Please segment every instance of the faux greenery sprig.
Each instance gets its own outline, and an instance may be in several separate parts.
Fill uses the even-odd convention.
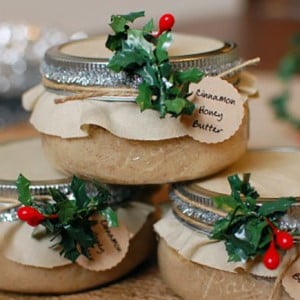
[[[177,71],[173,70],[168,54],[168,49],[172,41],[171,28],[174,22],[173,16],[169,14],[163,15],[160,20],[160,27],[158,33],[153,33],[154,27],[153,20],[150,20],[141,30],[137,29],[131,29],[128,24],[134,22],[136,19],[144,16],[144,12],[136,12],[126,15],[112,15],[110,25],[114,32],[114,35],[109,35],[106,42],[106,47],[115,53],[109,61],[108,67],[115,72],[119,72],[124,71],[131,76],[137,75],[142,78],[142,82],[138,86],[138,95],[135,99],[141,110],[149,109],[158,110],[162,119],[168,114],[174,117],[184,114],[191,114],[194,109],[194,104],[188,100],[190,83],[196,83],[200,81],[204,75],[200,70],[194,68],[184,71]]]
[[[228,256],[228,261],[246,261],[254,258],[258,255],[264,255],[264,264],[270,269],[274,269],[279,265],[280,259],[279,254],[275,247],[277,245],[280,249],[286,250],[293,246],[293,239],[291,234],[287,232],[279,230],[278,225],[279,218],[283,216],[291,205],[297,200],[292,197],[283,197],[275,201],[263,202],[261,205],[256,203],[259,195],[249,182],[250,174],[244,174],[242,181],[238,175],[229,176],[228,179],[231,189],[231,195],[217,196],[213,198],[216,207],[227,212],[227,216],[217,221],[214,226],[211,236],[212,239],[220,240],[224,240]]]
[[[32,196],[29,189],[30,181],[21,174],[16,183],[19,195],[19,200],[23,205],[18,209],[17,213],[20,220],[25,221],[32,226],[36,226],[40,224],[46,228],[48,234],[54,237],[59,237],[60,241],[52,247],[59,245],[62,248],[60,254],[74,263],[81,254],[91,259],[89,249],[92,248],[99,242],[92,228],[97,222],[92,216],[100,215],[106,219],[108,226],[113,227],[118,226],[118,220],[116,214],[109,205],[110,194],[106,186],[94,183],[97,193],[93,196],[88,195],[85,182],[74,176],[70,187],[73,197],[69,197],[57,189],[48,189],[53,201],[40,201]]]
[[[278,95],[274,96],[271,101],[271,104],[274,110],[276,117],[289,123],[298,130],[300,130],[300,119],[291,113],[288,108],[288,104],[290,99],[289,85],[292,79],[298,74],[300,74],[300,32],[291,39],[289,52],[281,59],[278,69],[278,75],[280,79],[284,84],[284,88],[282,92]]]

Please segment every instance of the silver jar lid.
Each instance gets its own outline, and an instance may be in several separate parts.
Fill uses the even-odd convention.
[[[0,222],[13,222],[18,220],[17,213],[17,209],[22,205],[18,200],[18,193],[16,183],[11,181],[0,180]],[[71,190],[71,179],[65,179],[67,180],[47,181],[33,181],[29,187],[31,195],[36,198],[45,201],[51,201],[52,199],[49,190],[54,189],[61,191],[64,194],[70,199],[75,199]],[[111,185],[107,185],[109,191],[111,196],[108,201],[109,205],[116,206],[125,205],[129,201],[153,191],[150,187],[144,186],[133,186]],[[96,192],[95,187],[91,184],[87,183],[86,187],[88,193],[92,196]]]
[[[2,166],[0,174],[0,222],[9,222],[16,221],[17,217],[16,213],[17,209],[21,204],[18,200],[18,193],[16,184],[17,176],[21,173],[30,180],[30,185],[29,189],[32,196],[37,199],[48,201],[52,200],[49,190],[54,189],[59,190],[63,193],[70,199],[74,198],[71,188],[71,178],[54,170],[52,166],[47,161],[43,154],[40,141],[39,139],[26,139],[22,140],[18,140],[5,143],[0,143],[0,165]],[[149,192],[149,188],[142,186],[133,186],[107,185],[111,195],[109,201],[110,205],[115,206],[123,203],[141,195],[141,194]],[[93,184],[86,184],[87,192],[91,195],[97,192]],[[42,172],[38,171],[42,168]]]
[[[299,185],[296,181],[300,180],[298,174],[299,170],[297,163],[300,156],[300,150],[281,148],[279,149],[274,149],[254,151],[249,151],[236,163],[224,171],[214,176],[193,182],[177,183],[171,186],[169,197],[172,201],[172,209],[175,216],[186,225],[201,232],[209,234],[217,220],[223,218],[228,214],[214,206],[213,196],[228,195],[230,192],[229,184],[227,180],[227,176],[235,174],[252,173],[253,177],[257,175],[257,180],[261,178],[270,167],[273,167],[274,174],[281,171],[280,178],[271,178],[270,173],[264,175],[265,179],[269,187],[275,186],[279,179],[282,185],[278,187],[279,191],[284,186],[292,183],[295,188],[292,193],[279,194],[271,197],[263,192],[256,203],[260,205],[265,202],[273,201],[286,196],[292,196],[296,198],[296,202],[292,204],[287,213],[280,219],[280,228],[284,229],[300,231],[300,193],[296,195]],[[254,165],[255,157],[257,157],[257,174],[255,174],[255,167]],[[266,158],[272,152],[277,157],[273,157],[266,161]],[[283,160],[283,157],[290,154],[294,155],[288,160]],[[287,162],[288,166],[280,166],[283,161]],[[228,191],[222,192],[226,182],[226,189],[228,186]],[[252,184],[250,179],[250,183],[260,193],[259,188]],[[296,172],[289,176],[286,172]],[[293,182],[291,176],[295,176]],[[284,182],[281,177],[286,178]]]
[[[18,200],[18,193],[16,184],[14,181],[4,180],[0,180],[0,222],[12,222],[18,220],[17,213],[17,208],[21,206],[21,204]],[[50,189],[55,189],[59,190],[66,195],[71,195],[70,183],[70,179],[66,179],[64,180],[40,181],[32,181],[29,188],[30,192],[33,197],[39,198],[45,200],[52,200],[49,192]]]
[[[58,84],[72,84],[85,87],[89,86],[102,87],[131,87],[135,88],[142,80],[137,76],[131,77],[124,72],[116,73],[107,68],[107,64],[112,53],[106,51],[102,51],[105,43],[104,37],[89,39],[66,43],[49,49],[45,55],[41,67],[41,72],[43,77]],[[208,75],[214,76],[224,72],[238,65],[241,61],[238,55],[236,43],[230,42],[226,42],[200,37],[190,37],[192,39],[199,40],[199,49],[194,44],[190,51],[188,44],[181,45],[181,48],[185,47],[186,51],[178,51],[179,55],[176,54],[177,50],[170,54],[170,59],[171,63],[175,69],[185,70],[194,67],[200,69]],[[212,47],[204,47],[205,51],[201,51],[201,42],[206,42],[212,41]],[[95,49],[100,48],[99,53],[94,50],[90,53],[86,53],[86,48],[91,48]],[[185,44],[187,40],[185,37],[183,41]],[[179,39],[178,44],[180,44],[180,35],[178,35]],[[64,49],[73,49],[71,51]],[[103,52],[103,57],[100,53]]]

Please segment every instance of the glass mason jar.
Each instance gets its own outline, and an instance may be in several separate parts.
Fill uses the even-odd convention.
[[[242,158],[223,171],[213,176],[200,180],[173,184],[170,190],[170,198],[172,202],[172,209],[155,225],[155,229],[159,236],[158,257],[161,273],[164,280],[178,295],[185,299],[246,299],[254,297],[258,299],[265,299],[271,296],[276,289],[281,299],[293,299],[297,289],[292,283],[296,279],[292,277],[297,273],[297,252],[300,228],[300,211],[299,200],[300,190],[298,182],[300,169],[297,163],[300,157],[300,152],[295,149],[271,149],[247,151]],[[232,194],[227,177],[236,174],[240,176],[246,173],[250,173],[250,183],[260,195],[256,202],[258,207],[265,203],[274,203],[282,197],[294,197],[295,201],[276,224],[277,228],[282,231],[294,232],[294,246],[290,250],[280,252],[281,262],[278,268],[273,270],[267,269],[263,262],[263,253],[252,261],[229,261],[224,241],[210,239],[215,223],[225,218],[228,213],[216,206],[213,198]],[[247,240],[249,236],[240,230],[235,236],[241,239]],[[254,232],[259,232],[259,224]],[[187,278],[184,282],[179,278]],[[282,276],[283,269],[286,274]]]
[[[168,116],[161,118],[157,112],[150,110],[141,111],[135,102],[137,87],[141,82],[141,77],[131,76],[124,72],[116,73],[110,70],[107,65],[112,54],[105,47],[105,36],[93,38],[72,42],[49,49],[46,54],[42,65],[43,85],[28,93],[24,98],[24,106],[32,111],[31,122],[41,134],[46,155],[55,166],[64,172],[113,184],[135,185],[140,184],[158,184],[196,179],[215,173],[236,161],[245,152],[247,144],[249,115],[246,100],[243,105],[243,119],[232,135],[221,141],[215,143],[201,142],[188,135],[183,127],[181,118],[175,118]],[[169,50],[170,61],[174,70],[186,70],[193,67],[203,71],[207,77],[221,76],[238,89],[243,71],[232,69],[241,64],[236,44],[208,38],[174,34],[174,42]]]
[[[128,247],[121,258],[103,270],[94,271],[82,266],[63,257],[60,252],[62,248],[57,246],[62,237],[50,235],[41,224],[35,228],[19,219],[17,211],[20,207],[24,207],[18,199],[19,197],[16,182],[19,175],[21,174],[30,180],[29,191],[34,200],[41,204],[54,203],[49,189],[58,190],[68,197],[70,201],[75,199],[71,186],[71,178],[53,168],[46,159],[42,150],[41,140],[39,138],[18,140],[0,144],[0,258],[1,270],[3,275],[0,282],[0,290],[23,293],[44,294],[61,294],[84,290],[111,282],[123,276],[145,260],[153,250],[154,242],[154,237],[152,229],[153,219],[151,215],[153,211],[153,207],[145,203],[138,203],[136,199],[148,197],[152,191],[143,189],[143,187],[121,186],[109,185],[110,195],[109,204],[116,210],[120,224],[124,224],[126,238],[128,237]],[[95,191],[86,184],[88,195],[93,195]],[[99,239],[99,243],[103,241]]]

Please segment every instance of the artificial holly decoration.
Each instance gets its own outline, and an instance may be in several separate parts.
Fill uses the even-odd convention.
[[[168,49],[172,41],[172,36],[170,31],[175,21],[174,17],[170,14],[166,14],[160,18],[158,34],[153,34],[154,26],[152,19],[140,30],[136,29],[131,29],[128,24],[134,22],[135,19],[144,16],[144,12],[137,12],[126,15],[112,15],[110,27],[114,30],[114,35],[109,35],[106,42],[106,47],[114,53],[110,59],[108,64],[108,68],[115,72],[125,72],[130,76],[137,76],[141,79],[141,83],[137,85],[138,95],[135,100],[142,111],[146,109],[152,109],[159,112],[162,119],[168,114],[174,117],[184,114],[192,114],[195,107],[193,103],[187,99],[189,95],[189,87],[190,83],[198,83],[205,74],[199,70],[195,68],[183,71],[174,70],[168,56]]]
[[[94,247],[99,242],[92,228],[96,223],[94,216],[100,215],[105,219],[110,227],[118,226],[118,222],[116,214],[109,205],[110,194],[106,186],[97,183],[93,183],[93,187],[97,192],[90,195],[87,191],[85,182],[76,177],[72,179],[69,196],[56,189],[48,189],[51,196],[51,201],[40,200],[32,196],[30,192],[30,181],[21,174],[16,183],[19,195],[19,200],[23,205],[18,209],[17,214],[20,220],[26,222],[32,226],[36,226],[40,225],[44,226],[49,236],[60,237],[60,241],[54,246],[58,245],[62,248],[60,253],[66,258],[74,262],[81,254],[90,259],[89,249]]]
[[[288,209],[296,200],[294,197],[282,197],[275,201],[266,201],[259,205],[256,203],[259,195],[249,182],[250,178],[250,174],[244,174],[242,181],[238,175],[229,176],[228,180],[231,187],[231,195],[217,196],[213,198],[216,207],[229,213],[227,216],[215,222],[214,227],[211,234],[211,238],[218,240],[224,240],[229,259],[229,261],[246,261],[250,259],[254,259],[257,255],[262,255],[264,264],[267,268],[274,269],[280,264],[280,255],[276,247],[277,246],[282,250],[288,250],[294,245],[292,234],[278,229],[278,223],[281,217],[286,213]]]
[[[300,118],[289,109],[290,93],[290,84],[295,77],[300,74],[300,33],[294,35],[291,39],[289,44],[289,48],[288,52],[284,55],[280,61],[278,69],[278,78],[282,81],[283,85],[283,89],[281,93],[275,96],[271,100],[271,105],[277,118],[285,121],[290,124],[296,129],[300,131]]]

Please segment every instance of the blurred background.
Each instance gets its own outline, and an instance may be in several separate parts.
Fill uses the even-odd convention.
[[[49,1],[31,0],[22,1],[16,0],[1,0],[0,23],[0,129],[16,122],[28,120],[28,113],[24,112],[20,106],[20,96],[22,92],[31,86],[39,82],[39,64],[46,49],[51,46],[69,40],[102,33],[107,34],[110,30],[108,25],[111,14],[144,10],[148,18],[153,17],[156,22],[163,13],[169,12],[174,14],[176,18],[175,31],[219,38],[225,40],[232,40],[238,43],[241,56],[246,60],[257,56],[261,57],[261,64],[256,67],[254,72],[266,72],[262,80],[271,76],[277,86],[269,90],[277,90],[281,87],[275,78],[280,60],[290,51],[289,41],[295,34],[300,32],[300,0],[197,0],[169,1],[153,0],[149,1],[131,0],[124,1],[112,0],[88,0],[82,1],[66,0],[62,1],[56,0]],[[265,98],[272,97],[270,93],[266,95],[262,94]],[[299,101],[296,107],[300,107]]]

